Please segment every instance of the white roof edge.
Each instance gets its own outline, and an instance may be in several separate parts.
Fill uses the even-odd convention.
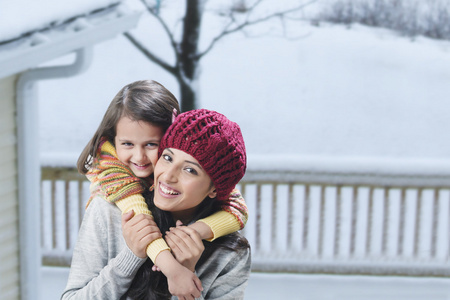
[[[39,32],[34,35],[15,42],[13,46],[7,44],[0,47],[0,78],[6,77],[23,71],[27,69],[35,67],[40,64],[71,52],[112,38],[135,27],[139,19],[140,12],[132,11],[128,10],[126,6],[122,4],[110,10],[108,13],[79,18],[69,24],[43,32]]]

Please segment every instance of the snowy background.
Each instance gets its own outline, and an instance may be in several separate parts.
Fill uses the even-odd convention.
[[[359,158],[368,161],[382,161],[399,159],[412,161],[425,160],[441,161],[450,159],[450,141],[447,137],[450,107],[447,103],[450,92],[450,43],[418,37],[413,41],[388,30],[354,26],[350,29],[343,26],[322,24],[318,28],[306,22],[295,22],[290,28],[295,39],[285,39],[271,34],[258,38],[247,38],[240,34],[230,36],[222,41],[203,61],[200,83],[201,107],[220,111],[241,125],[249,155],[262,155],[274,158],[282,156],[321,159]],[[43,157],[60,158],[66,162],[74,161],[97,127],[108,105],[116,93],[126,84],[139,79],[154,79],[163,84],[177,96],[178,88],[173,78],[141,55],[123,36],[96,46],[93,64],[83,75],[68,79],[47,81],[39,83],[41,153]],[[134,34],[152,45],[157,45],[157,53],[170,59],[171,51],[160,28],[144,13]],[[215,28],[215,23],[206,17],[203,26],[206,39]],[[256,28],[262,32],[271,32],[277,24],[269,23]],[[70,56],[51,62],[51,64],[70,63],[74,58]]]
[[[358,162],[389,168],[399,160],[404,164],[445,165],[450,161],[450,142],[447,136],[450,109],[447,98],[450,93],[450,43],[423,38],[408,39],[388,30],[355,26],[349,27],[325,24],[314,26],[307,22],[295,22],[288,35],[296,39],[286,39],[273,34],[276,23],[264,24],[254,30],[270,33],[261,38],[248,38],[239,34],[224,39],[203,61],[199,90],[201,94],[201,107],[217,110],[241,125],[246,142],[249,158],[257,157],[269,163],[273,161],[292,162],[292,160],[315,163]],[[143,57],[123,36],[96,46],[92,65],[85,74],[68,79],[39,82],[40,147],[43,164],[74,164],[79,154],[94,132],[114,95],[125,85],[135,80],[146,79],[157,80],[178,96],[178,88],[173,78]],[[296,297],[298,287],[302,286],[302,299],[358,299],[362,295],[367,299],[449,299],[448,281],[439,279],[434,281],[410,279],[290,275],[268,276],[254,273],[249,286],[250,299],[264,297]],[[147,43],[158,47],[157,53],[167,58],[171,56],[164,34],[152,19],[143,14],[138,27],[133,32]],[[0,36],[11,33],[12,29],[24,32],[37,26],[32,17],[37,8],[29,5],[25,11],[29,22],[15,22],[25,27],[9,28],[0,25]],[[73,5],[84,11],[115,2],[82,0]],[[59,291],[52,286],[57,278],[65,282],[67,271],[49,274],[51,288],[44,290],[47,295]],[[217,27],[212,18],[204,18],[204,39],[211,35]],[[61,7],[58,1],[47,0],[52,8],[44,12],[52,19]],[[21,1],[1,1],[0,10],[11,4],[24,14]],[[52,65],[71,63],[74,57],[70,55],[45,64]],[[133,7],[139,8],[137,1],[128,1]],[[269,291],[261,287],[271,287]]]

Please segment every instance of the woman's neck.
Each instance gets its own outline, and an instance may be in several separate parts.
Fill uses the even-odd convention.
[[[192,221],[196,208],[191,208],[191,209],[180,211],[175,212],[171,212],[173,218],[175,222],[178,220],[179,220],[185,225],[187,225]]]

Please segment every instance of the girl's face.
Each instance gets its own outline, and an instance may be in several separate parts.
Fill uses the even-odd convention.
[[[194,213],[197,207],[207,196],[213,198],[216,196],[215,188],[212,184],[211,179],[205,171],[194,157],[180,150],[171,148],[167,148],[163,152],[155,167],[155,185],[154,204],[162,210],[171,212],[175,220],[188,221]]]
[[[159,144],[161,139],[164,134],[162,128],[143,121],[134,121],[126,117],[122,117],[116,125],[115,145],[118,159],[132,170],[137,177],[144,178],[149,177],[154,171],[154,167],[157,161]]]

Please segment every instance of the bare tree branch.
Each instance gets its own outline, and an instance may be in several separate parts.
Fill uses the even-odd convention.
[[[152,6],[149,5],[146,1],[147,0],[141,0],[141,1],[151,15],[156,18],[163,28],[169,39],[173,50],[177,61],[179,60],[179,55],[178,44],[174,37],[174,35],[165,21],[161,18],[159,14],[156,13]]]
[[[257,6],[263,2],[263,0],[259,0],[255,2],[249,9],[250,11],[254,11],[254,10]]]
[[[318,0],[312,0],[299,6],[289,9],[281,11],[253,20],[248,20],[251,13],[262,1],[260,0],[253,5],[249,8],[250,14],[249,12],[245,21],[233,28],[229,29],[229,28],[235,21],[234,17],[228,16],[232,19],[231,22],[226,25],[220,34],[219,34],[214,38],[212,40],[205,50],[197,55],[198,59],[199,59],[211,51],[215,44],[223,38],[228,35],[242,30],[247,27],[255,25],[269,20],[275,18],[282,18],[291,13],[299,11],[303,9],[307,6],[317,1]]]
[[[154,54],[150,51],[141,43],[133,36],[128,32],[125,32],[124,35],[136,48],[144,54],[147,58],[161,67],[170,73],[176,76],[178,76],[177,69],[173,66],[170,65],[166,62]]]
[[[158,56],[152,51],[128,32],[123,35],[141,52],[150,60],[175,77],[178,83],[180,89],[181,105],[182,111],[190,110],[195,108],[198,101],[198,92],[196,89],[196,83],[199,79],[199,75],[200,61],[203,56],[210,52],[217,42],[226,36],[237,32],[241,32],[246,35],[251,32],[246,30],[247,27],[268,21],[275,18],[280,18],[282,29],[282,34],[286,35],[286,22],[290,20],[290,17],[296,17],[293,13],[301,10],[308,5],[319,0],[305,0],[309,3],[299,4],[289,9],[281,9],[277,12],[270,12],[270,10],[262,16],[260,7],[264,0],[252,0],[250,5],[245,0],[235,1],[224,10],[220,9],[216,11],[225,21],[224,25],[217,35],[211,40],[203,52],[199,51],[199,38],[201,31],[201,22],[204,11],[206,0],[185,0],[185,12],[181,19],[178,19],[176,24],[182,23],[182,27],[181,38],[178,37],[178,26],[170,27],[168,22],[159,12],[159,0],[156,4],[150,0],[140,0],[147,12],[159,22],[168,39],[175,56],[175,61],[171,64]]]

